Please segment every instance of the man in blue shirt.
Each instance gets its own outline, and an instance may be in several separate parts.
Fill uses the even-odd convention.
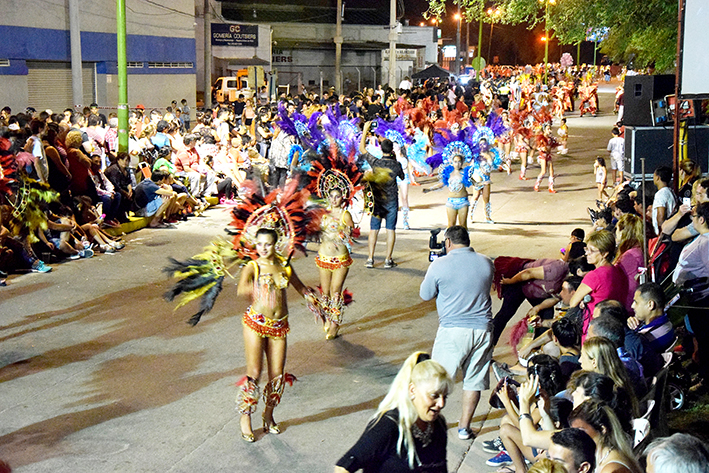
[[[647,340],[651,349],[658,353],[663,353],[671,346],[675,339],[674,329],[672,323],[664,312],[665,302],[665,294],[659,283],[649,282],[639,286],[635,292],[632,307],[635,312],[635,316],[628,319],[628,327],[636,332]]]
[[[439,318],[439,326],[432,352],[432,358],[441,364],[453,379],[459,367],[463,373],[463,406],[458,428],[459,438],[465,440],[472,438],[471,421],[480,398],[480,392],[489,388],[488,371],[492,356],[492,307],[490,294],[494,270],[493,262],[487,257],[476,252],[471,248],[467,229],[461,226],[454,226],[447,229],[444,242],[447,255],[434,261],[430,266],[420,288],[420,297],[424,300],[435,299]]]

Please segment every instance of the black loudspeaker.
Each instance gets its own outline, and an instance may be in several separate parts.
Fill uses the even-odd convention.
[[[639,179],[642,174],[641,158],[645,157],[645,177],[651,179],[655,169],[661,165],[673,167],[673,127],[661,127],[625,127],[625,155],[630,164],[629,171],[634,179]],[[689,126],[688,134],[687,157],[700,165],[703,173],[707,172],[709,164],[709,126]]]
[[[653,126],[652,109],[652,102],[661,99],[668,95],[674,94],[675,80],[675,75],[638,75],[634,76],[626,76],[624,86],[624,105],[623,124],[630,126]]]

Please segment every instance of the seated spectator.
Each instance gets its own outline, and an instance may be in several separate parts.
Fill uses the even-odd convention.
[[[612,408],[622,425],[626,426],[631,424],[633,419],[632,413],[631,398],[629,394],[623,387],[619,386],[609,377],[605,375],[591,371],[582,371],[575,372],[569,381],[565,395],[570,396],[573,402],[573,408],[577,407],[587,400],[595,400],[600,401]]]
[[[67,159],[69,166],[69,170],[71,177],[69,188],[73,197],[87,195],[94,203],[99,200],[91,175],[90,170],[92,162],[84,153],[81,148],[82,144],[81,132],[77,130],[72,130],[66,135],[65,144],[67,152]]]
[[[121,194],[115,190],[114,186],[101,170],[102,157],[99,155],[93,155],[91,158],[92,162],[91,169],[91,177],[94,183],[95,188],[99,198],[102,203],[102,210],[104,215],[104,225],[112,227],[116,227],[120,226],[118,219],[121,206]],[[92,117],[97,118],[93,114]]]
[[[100,251],[104,253],[112,253],[123,248],[125,245],[120,240],[109,235],[102,230],[103,218],[99,215],[90,199],[86,196],[74,197],[74,216],[75,220],[79,225],[83,236],[82,243],[86,247],[92,241],[96,244]]]
[[[625,368],[630,379],[635,394],[638,398],[642,398],[646,394],[647,388],[643,367],[640,362],[629,353],[624,347],[626,326],[620,320],[608,315],[602,315],[593,319],[589,327],[589,338],[596,337],[604,339],[612,343],[615,348],[618,357]],[[603,348],[600,348],[599,353],[602,353]]]
[[[600,401],[589,400],[584,402],[573,411],[569,419],[571,427],[583,430],[593,439],[596,446],[596,453],[597,463],[595,473],[643,473],[641,468],[633,453],[629,436],[611,408]]]
[[[669,437],[655,439],[645,450],[647,461],[646,473],[709,473],[709,447],[699,439],[686,433],[676,433]]]
[[[709,202],[704,202],[697,205],[693,211],[692,218],[693,226],[700,233],[693,241],[685,246],[681,253],[673,277],[673,281],[677,286],[693,287],[693,292],[685,297],[686,312],[691,330],[695,337],[699,367],[700,384],[694,389],[706,390],[709,379],[709,345],[704,338],[709,331],[709,320],[706,316],[706,308],[709,304],[709,286],[706,278],[709,278]]]
[[[652,204],[652,219],[655,235],[660,235],[662,224],[673,215],[677,207],[677,200],[672,190],[669,186],[672,179],[672,169],[666,166],[660,166],[654,172],[653,177],[653,181],[657,189]]]
[[[562,256],[561,259],[566,262],[580,257],[585,256],[585,251],[586,243],[584,242],[585,236],[584,230],[580,228],[576,228],[571,233],[569,245],[561,251]]]
[[[178,197],[177,193],[174,192],[168,183],[170,176],[164,172],[159,170],[152,173],[151,179],[145,179],[139,183],[135,190],[134,202],[137,208],[136,215],[146,217],[153,217],[148,225],[152,228],[174,228],[173,224],[163,222],[163,217],[179,212],[179,209],[184,202],[186,195]]]
[[[150,141],[155,148],[170,148],[170,140],[169,136],[165,133],[169,125],[167,121],[163,120],[159,120],[155,126],[155,135],[150,138]]]
[[[624,326],[625,334],[623,345],[624,349],[631,358],[638,361],[642,367],[643,377],[648,378],[653,376],[661,369],[664,364],[661,354],[651,348],[648,339],[641,336],[635,331],[628,328],[628,313],[622,303],[612,300],[607,300],[599,303],[594,310],[593,319],[606,316],[614,318],[620,326]]]
[[[683,202],[675,214],[664,222],[662,228],[663,233],[667,235],[671,235],[672,240],[676,242],[682,242],[698,235],[698,231],[693,226],[691,213],[692,207],[704,202],[709,202],[707,191],[709,191],[709,178],[702,180],[697,180],[693,186],[693,193],[689,203]]]
[[[567,473],[593,473],[595,469],[595,453],[596,447],[594,442],[588,434],[581,429],[567,428],[553,434],[551,438],[551,443],[548,453],[549,458],[562,464],[566,469]]]
[[[658,353],[663,353],[672,345],[675,339],[674,329],[672,323],[664,312],[665,303],[665,295],[661,286],[657,283],[649,282],[638,287],[634,294],[633,308],[635,309],[635,316],[628,319],[628,327],[647,340],[651,349]]]
[[[585,275],[583,281],[574,295],[570,303],[571,307],[581,306],[583,301],[585,307],[583,319],[582,342],[586,337],[586,331],[592,316],[595,305],[601,301],[608,299],[623,301],[627,300],[627,278],[624,272],[612,264],[616,249],[616,244],[614,234],[604,229],[593,233],[587,237],[586,253],[588,262],[592,264],[597,268]],[[586,296],[590,296],[590,301],[585,302]]]
[[[57,213],[47,212],[47,219],[48,229],[44,232],[46,239],[43,240],[48,248],[52,251],[70,259],[91,258],[94,254],[93,250],[82,245],[80,239],[76,239],[72,235],[79,227],[73,218],[73,213],[71,209],[62,205],[57,209]]]
[[[232,202],[237,193],[237,188],[234,184],[233,180],[225,174],[216,172],[212,167],[213,161],[212,156],[208,155],[205,159],[204,165],[209,172],[213,173],[216,177],[217,194],[221,202]]]
[[[530,473],[568,473],[562,463],[552,460],[548,458],[543,458],[536,463],[532,465],[528,471]]]
[[[115,191],[120,194],[121,198],[117,213],[117,222],[124,223],[128,221],[127,214],[132,208],[133,204],[133,188],[131,176],[128,167],[130,157],[128,153],[122,152],[115,156],[109,155],[112,162],[105,172],[105,177],[110,181],[113,186]]]
[[[215,182],[216,176],[211,172],[206,169],[200,169],[200,157],[196,149],[197,135],[189,134],[184,137],[184,148],[177,153],[174,163],[177,171],[175,175],[179,177],[185,177],[189,180],[190,186],[189,185],[190,194],[199,199],[208,194]]]
[[[626,276],[628,283],[628,293],[625,301],[622,301],[627,309],[632,311],[631,307],[635,290],[638,285],[638,278],[641,270],[644,266],[643,243],[643,235],[642,220],[638,217],[630,214],[626,214],[621,216],[616,225],[617,254],[613,262],[613,264],[621,269]]]

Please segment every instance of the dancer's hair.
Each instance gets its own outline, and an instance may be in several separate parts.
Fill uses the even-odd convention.
[[[597,443],[597,449],[611,448],[617,451],[624,457],[623,460],[632,472],[642,473],[642,470],[634,455],[628,434],[623,429],[612,408],[599,400],[587,400],[577,407],[571,414],[569,418],[570,425],[576,420],[581,420],[589,425],[599,433],[600,437]]]
[[[411,429],[418,416],[416,409],[410,397],[410,387],[411,383],[420,388],[425,385],[431,386],[435,392],[446,395],[452,391],[453,382],[445,369],[438,362],[431,360],[429,354],[422,352],[415,352],[407,358],[394,380],[387,394],[380,404],[374,416],[375,422],[379,421],[384,414],[393,409],[397,409],[399,414],[398,422],[399,436],[397,443],[397,451],[401,456],[406,449],[410,468],[414,469],[417,459],[417,455]]]
[[[637,416],[639,413],[638,402],[626,368],[625,367],[619,357],[615,345],[609,340],[603,337],[593,337],[585,340],[582,349],[591,360],[596,360],[596,371],[609,377],[619,386],[623,387],[628,393],[631,399],[632,413]]]
[[[620,233],[619,238],[617,252],[614,262],[614,265],[625,252],[635,247],[642,248],[644,235],[643,231],[641,218],[632,214],[626,213],[620,217],[616,225],[616,229]]]

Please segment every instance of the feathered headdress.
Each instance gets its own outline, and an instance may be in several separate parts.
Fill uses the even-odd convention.
[[[45,231],[48,227],[47,220],[44,208],[46,204],[58,200],[59,194],[53,190],[49,185],[32,179],[26,176],[22,176],[19,180],[19,186],[12,199],[8,199],[12,209],[9,221],[9,228],[13,235],[22,235],[26,234],[30,243],[35,243],[39,241],[35,234],[37,230]]]
[[[193,326],[211,309],[222,288],[224,277],[230,275],[228,269],[234,265],[257,259],[258,255],[255,248],[256,232],[261,228],[267,228],[277,232],[276,252],[281,261],[287,262],[296,249],[305,253],[304,243],[308,234],[314,234],[319,228],[322,209],[315,207],[305,208],[309,195],[307,190],[298,191],[298,180],[292,180],[283,191],[275,190],[265,197],[256,193],[256,184],[249,180],[242,184],[242,203],[232,209],[232,223],[236,230],[234,239],[231,246],[225,241],[214,242],[201,253],[186,261],[180,261],[170,258],[170,264],[164,270],[180,280],[164,296],[169,302],[180,296],[179,307],[195,299],[201,298],[200,310],[189,319],[188,323]]]
[[[15,181],[16,163],[14,156],[9,152],[11,145],[10,141],[4,138],[0,138],[0,196],[5,195],[10,195],[14,192],[11,186]]]
[[[318,150],[321,154],[328,153],[333,140],[341,153],[348,155],[355,153],[358,148],[361,133],[358,127],[359,118],[348,119],[345,115],[342,114],[339,105],[333,105],[326,110],[322,122],[325,135],[325,140],[319,144]]]
[[[473,145],[469,141],[469,136],[465,129],[456,131],[448,129],[438,129],[434,137],[434,147],[440,151],[426,159],[426,162],[434,169],[442,164],[447,165],[451,163],[453,156],[460,155],[463,159],[464,163],[470,162],[473,158]]]
[[[387,121],[380,118],[376,118],[377,128],[373,131],[380,137],[388,139],[402,147],[409,144],[413,141],[407,133],[403,115],[399,115],[394,121]]]
[[[311,170],[308,174],[313,178],[309,186],[309,190],[321,198],[325,198],[331,190],[336,189],[340,191],[344,201],[350,206],[353,197],[356,192],[364,187],[361,183],[363,175],[363,171],[358,167],[356,157],[353,152],[346,156],[339,152],[335,146],[332,144],[328,153],[319,155],[318,159],[313,161]]]

